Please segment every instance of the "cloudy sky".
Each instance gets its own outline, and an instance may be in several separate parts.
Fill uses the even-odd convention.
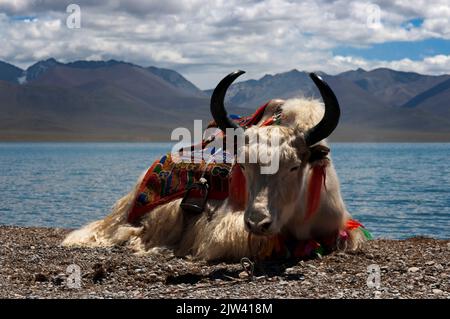
[[[383,66],[396,69],[431,74],[450,73],[450,0],[382,0],[376,1],[318,0],[296,1],[270,0],[266,1],[250,0],[201,1],[195,0],[132,0],[128,1],[108,0],[101,1],[91,0],[0,0],[0,59],[25,68],[38,60],[54,57],[64,62],[82,59],[118,59],[146,66],[152,65],[175,69],[202,88],[212,88],[222,76],[237,68],[248,71],[247,78],[258,78],[267,73],[275,73],[296,69],[310,71],[320,70],[333,74],[350,69],[358,68],[371,69]],[[81,28],[70,28],[74,21],[66,9],[69,3],[78,4],[81,10]]]

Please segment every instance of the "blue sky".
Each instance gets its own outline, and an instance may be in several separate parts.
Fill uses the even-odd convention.
[[[248,71],[243,80],[295,69],[310,71],[323,71],[332,75],[350,69],[362,68],[367,70],[382,67],[428,74],[439,74],[450,73],[450,0],[417,0],[413,1],[397,0],[305,0],[301,1],[279,0],[230,0],[226,1],[182,0],[130,0],[126,1],[106,0],[99,1],[79,0],[81,29],[69,28],[66,23],[71,13],[66,8],[73,0],[41,0],[37,1],[19,0],[12,1],[0,0],[0,37],[2,41],[0,59],[24,68],[37,61],[53,57],[63,62],[85,59],[94,60],[118,59],[146,66],[152,65],[177,70],[202,89],[210,88],[226,74],[235,69],[242,69]]]
[[[450,55],[450,41],[448,40],[431,38],[433,39],[428,39],[416,41],[394,41],[371,45],[367,47],[361,48],[357,47],[341,46],[336,47],[333,51],[333,55],[357,56],[369,60],[377,60],[381,59],[389,61],[398,60],[405,58],[408,58],[412,60],[421,60],[426,57],[438,55]]]

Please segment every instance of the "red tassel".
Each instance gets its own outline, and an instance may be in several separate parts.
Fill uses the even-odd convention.
[[[229,197],[230,201],[234,206],[235,208],[240,209],[245,209],[247,198],[246,182],[245,177],[240,166],[235,164],[232,169],[229,187]]]
[[[326,183],[325,182],[325,166],[320,165],[312,166],[312,173],[309,182],[308,186],[307,201],[307,209],[305,217],[305,221],[312,217],[312,215],[316,212],[319,207],[320,201],[320,196],[322,184]]]
[[[271,117],[267,119],[260,125],[261,127],[268,126],[272,125],[274,122],[274,121],[273,117]]]
[[[359,227],[362,227],[363,225],[357,221],[352,219],[349,219],[346,224],[346,229],[349,230],[353,230]]]

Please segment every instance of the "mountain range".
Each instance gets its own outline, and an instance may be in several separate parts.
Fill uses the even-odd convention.
[[[170,140],[170,134],[173,128],[182,126],[192,129],[194,119],[210,120],[209,99],[212,90],[202,91],[176,71],[153,66],[147,67],[115,60],[103,61],[79,61],[63,63],[51,58],[36,63],[24,70],[6,62],[0,62],[0,140],[6,141],[20,140],[103,141]],[[335,92],[342,108],[342,121],[331,139],[345,141],[450,141],[450,75],[435,76],[381,68],[369,71],[358,69],[334,75],[319,72]],[[302,96],[320,97],[307,72],[292,70],[287,72],[264,76],[257,80],[249,80],[236,83],[230,87],[226,99],[230,113],[250,115],[256,108],[272,98],[288,98]]]

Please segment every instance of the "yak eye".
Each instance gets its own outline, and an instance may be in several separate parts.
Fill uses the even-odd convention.
[[[289,170],[292,172],[298,169],[300,166],[296,166],[294,167],[293,167]]]

